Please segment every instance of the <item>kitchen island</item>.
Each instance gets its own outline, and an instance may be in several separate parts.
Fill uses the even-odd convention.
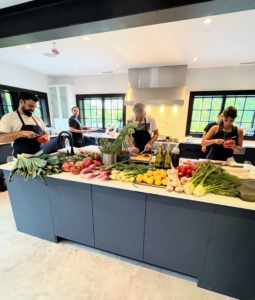
[[[11,183],[7,182],[11,202],[16,225],[18,230],[53,242],[63,238],[150,264],[192,276],[198,278],[198,286],[207,289],[239,299],[255,299],[254,279],[255,275],[255,203],[245,202],[237,198],[226,197],[207,194],[200,198],[183,194],[169,193],[163,188],[152,187],[114,181],[102,182],[96,178],[88,182],[79,175],[73,175],[69,173],[62,173],[47,178],[47,185],[43,184],[38,178],[30,179],[26,183],[22,176],[15,176]],[[7,179],[11,168],[10,165],[6,164],[1,166]]]

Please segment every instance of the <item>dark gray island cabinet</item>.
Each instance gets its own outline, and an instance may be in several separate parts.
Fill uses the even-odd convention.
[[[147,194],[146,216],[144,250],[144,261],[149,263],[199,278],[201,276],[212,225],[215,205],[204,203],[189,201],[185,201],[171,197],[165,197]]]
[[[168,193],[163,189],[140,186],[136,188],[130,184],[113,181],[109,182],[101,182],[97,180],[85,181],[78,175],[62,173],[47,178],[47,186],[37,178],[24,182],[23,177],[15,176],[12,182],[7,184],[17,229],[22,232],[51,241],[56,242],[61,238],[73,241],[170,270],[185,274],[197,278],[199,287],[240,299],[249,300],[255,299],[255,203],[246,203],[234,198],[221,197],[213,195],[206,195],[200,199],[182,194]],[[10,166],[4,165],[5,178],[9,177]]]

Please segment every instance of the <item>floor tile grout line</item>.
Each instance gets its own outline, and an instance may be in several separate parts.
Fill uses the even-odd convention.
[[[107,290],[108,287],[111,279],[113,275],[113,273],[116,268],[116,267],[120,260],[120,257],[118,257],[118,261],[117,259],[114,267],[109,277],[108,281],[104,290],[100,299],[101,300],[102,300],[106,290]]]

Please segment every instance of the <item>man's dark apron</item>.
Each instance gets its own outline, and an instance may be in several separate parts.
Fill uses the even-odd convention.
[[[42,149],[42,144],[38,143],[36,138],[18,138],[18,139],[14,141],[13,148],[13,154],[16,158],[17,154],[20,154],[25,153],[30,154],[34,154],[38,152],[38,151]],[[25,125],[25,124],[18,110],[16,111],[23,125],[22,126],[20,130],[23,131],[32,131],[38,134],[39,135],[43,135],[43,132],[41,128],[37,123],[33,116],[32,117],[36,125]]]
[[[144,151],[144,148],[147,143],[151,140],[151,136],[147,128],[146,118],[144,118],[145,123],[142,125],[144,125],[142,129],[140,130],[133,129],[136,131],[134,132],[136,133],[132,134],[133,139],[134,137],[133,143],[135,147],[139,149],[139,153],[140,152]],[[146,153],[150,153],[152,151],[150,150],[151,151],[146,151]]]

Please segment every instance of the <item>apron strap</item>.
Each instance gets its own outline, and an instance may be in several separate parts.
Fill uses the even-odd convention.
[[[21,116],[18,110],[16,111],[23,125],[25,125],[24,121],[23,120],[21,117]],[[33,116],[31,116],[34,121],[36,124],[37,125],[39,126],[37,122],[36,121]]]

